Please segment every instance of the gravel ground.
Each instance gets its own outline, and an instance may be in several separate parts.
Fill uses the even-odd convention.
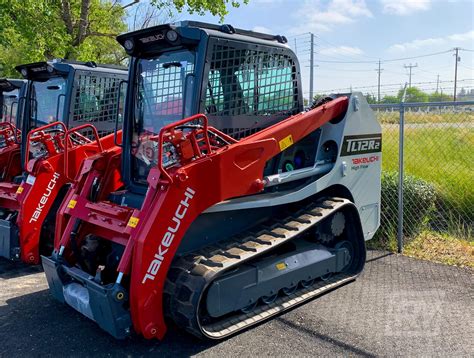
[[[0,260],[0,357],[29,356],[140,356],[148,355],[177,356],[199,355],[204,356],[367,356],[474,356],[474,271],[374,251],[369,253],[365,271],[358,280],[245,332],[217,343],[200,341],[182,332],[171,330],[163,342],[145,340],[139,337],[134,337],[124,341],[117,341],[99,329],[95,324],[68,307],[54,301],[48,293],[46,280],[39,268],[21,266]]]

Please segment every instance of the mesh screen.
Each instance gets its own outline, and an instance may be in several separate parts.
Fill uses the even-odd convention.
[[[297,83],[296,67],[293,59],[286,55],[257,50],[241,49],[228,45],[214,44],[213,49],[205,101],[205,112],[210,117],[215,117],[218,121],[218,117],[251,117],[255,119],[246,126],[242,126],[243,121],[238,125],[234,125],[220,129],[237,139],[242,138],[293,114],[298,111],[298,100],[295,90]]]
[[[152,116],[175,115],[182,116],[184,83],[186,75],[193,72],[195,63],[188,61],[161,63],[150,62],[149,67],[142,63],[141,84],[141,90],[147,101],[147,106],[145,106],[145,119]]]
[[[69,127],[74,127],[82,124],[89,123],[93,124],[97,129],[101,137],[114,132],[115,122],[118,114],[117,111],[124,106],[117,106],[120,84],[122,78],[115,76],[102,73],[83,73],[78,71],[76,74],[76,87],[72,102],[72,116],[69,122]],[[87,130],[81,133],[93,139],[91,131]],[[125,86],[122,86],[122,91],[121,100],[124,101],[124,94]]]

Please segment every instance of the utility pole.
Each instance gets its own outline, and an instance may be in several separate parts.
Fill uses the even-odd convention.
[[[440,76],[438,73],[437,78],[437,82],[436,93],[438,93],[439,87],[439,80]]]
[[[295,54],[297,54],[297,40],[295,37],[294,42],[295,50]]]
[[[409,68],[409,88],[411,88],[411,86],[412,80],[411,82],[412,76],[412,68],[418,67],[417,63],[414,65],[411,64],[411,63],[408,65],[404,65],[405,68]]]
[[[456,47],[455,49],[454,47],[455,53],[455,70],[454,87],[454,97],[453,95],[454,102],[456,101],[457,93],[457,75],[458,63],[461,60],[459,56],[458,57],[458,52],[460,48]]]
[[[375,70],[378,72],[378,93],[377,102],[380,103],[380,95],[381,77],[381,71],[383,71],[383,69],[381,67],[381,61],[379,58],[378,65],[378,69]]]
[[[310,98],[309,103],[311,104],[313,101],[313,89],[314,69],[314,34],[312,33],[310,33],[311,38],[310,41],[310,91],[309,89]]]

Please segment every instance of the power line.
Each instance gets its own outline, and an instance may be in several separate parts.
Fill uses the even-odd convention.
[[[453,98],[455,103],[456,99],[456,91],[457,83],[457,79],[458,61],[459,63],[461,59],[460,58],[458,55],[459,49],[457,46],[455,49],[454,47],[455,53],[455,69],[454,86],[454,91]]]
[[[452,51],[453,50],[448,50],[446,51],[445,51],[433,53],[422,55],[409,57],[401,58],[390,59],[380,60],[383,62],[391,62],[407,60],[433,56],[448,53]],[[318,62],[331,63],[376,63],[379,61],[336,61],[318,60]]]
[[[408,68],[409,70],[409,88],[411,88],[412,71],[412,68],[414,68],[418,67],[418,64],[412,65],[411,63],[408,65],[404,65],[404,68]]]
[[[368,55],[354,53],[349,50],[342,48],[340,47],[342,46],[333,43],[327,40],[326,40],[319,35],[318,34],[317,38],[322,41],[328,44],[329,45],[344,51],[350,55],[340,55],[347,57],[353,57],[357,56],[369,58],[373,59],[377,59],[376,57],[366,56]]]
[[[381,88],[391,87],[398,86],[402,86],[404,82],[399,82],[401,83],[383,84],[382,83]],[[436,81],[430,81],[426,82],[422,82],[412,83],[414,85],[420,85],[435,84],[438,82]],[[365,86],[353,87],[356,89],[377,88],[379,86],[377,85],[371,85],[369,86]],[[321,90],[321,92],[333,92],[341,90],[344,90],[348,87],[342,87],[344,88],[340,88],[325,90]],[[474,79],[460,79],[462,80],[457,80],[457,82],[474,81]],[[454,81],[447,80],[445,81],[439,81],[439,83],[453,83]]]
[[[381,77],[381,72],[384,70],[381,67],[381,62],[379,58],[378,65],[378,69],[376,69],[376,70],[378,74],[378,97],[377,101],[380,102],[380,95]]]

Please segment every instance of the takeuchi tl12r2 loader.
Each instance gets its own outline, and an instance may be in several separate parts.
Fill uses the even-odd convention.
[[[21,102],[18,124],[21,135],[5,144],[10,150],[8,158],[14,156],[13,164],[0,183],[0,256],[9,259],[22,261],[29,264],[40,264],[40,253],[50,255],[53,249],[56,211],[64,196],[69,184],[75,176],[84,158],[109,150],[121,150],[114,145],[114,131],[117,114],[120,85],[127,77],[127,70],[98,66],[93,63],[66,62],[58,60],[53,62],[43,62],[18,66],[17,68],[28,81],[27,93]],[[7,159],[7,153],[0,152],[0,162]],[[121,186],[118,179],[114,185]]]
[[[52,256],[42,258],[51,294],[91,319],[116,338],[124,338],[134,331],[148,338],[162,339],[169,324],[174,324],[199,337],[221,339],[355,279],[364,267],[366,256],[365,241],[373,236],[379,224],[380,199],[381,129],[362,94],[335,95],[304,111],[299,65],[285,38],[236,29],[229,25],[218,26],[193,22],[184,22],[173,25],[163,25],[122,35],[117,38],[131,57],[123,130],[121,163],[124,187],[115,191],[100,190],[111,185],[113,167],[104,165],[115,158],[107,154],[87,158],[58,211],[55,249]]]

